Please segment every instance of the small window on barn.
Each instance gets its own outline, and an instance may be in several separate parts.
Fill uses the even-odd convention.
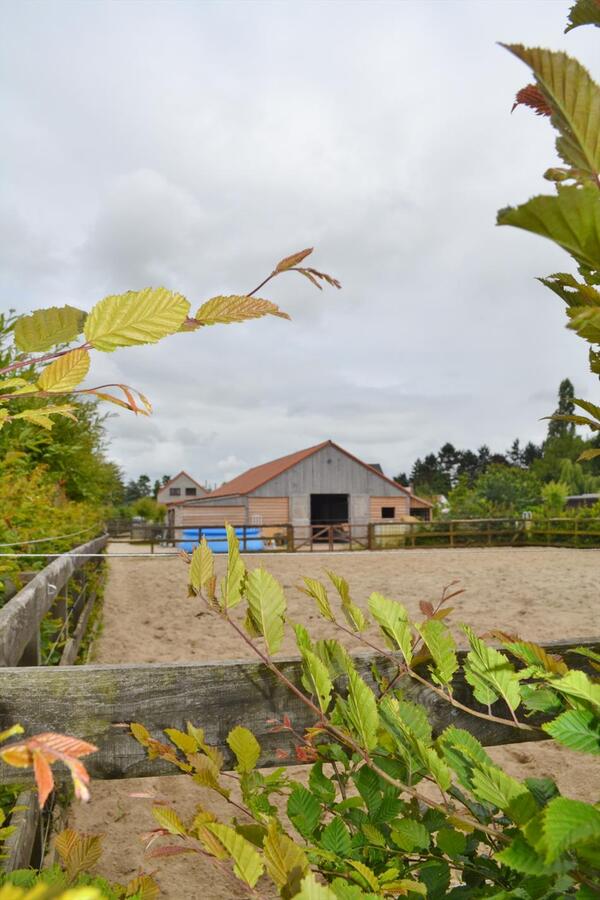
[[[381,518],[386,519],[391,519],[395,518],[395,507],[381,507]]]
[[[186,486],[185,491],[186,496],[196,496],[197,491],[195,487],[187,487]]]
[[[180,496],[181,494],[181,488],[173,488],[173,487],[169,489],[169,495],[172,496]]]

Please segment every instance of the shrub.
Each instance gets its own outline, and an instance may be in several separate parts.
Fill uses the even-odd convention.
[[[423,621],[411,621],[403,604],[374,592],[367,603],[386,650],[363,638],[368,616],[353,602],[347,581],[329,572],[329,586],[305,577],[304,592],[314,601],[319,614],[349,638],[379,652],[389,665],[384,673],[373,669],[370,677],[338,640],[314,640],[302,625],[293,626],[303,666],[302,689],[291,683],[275,658],[286,629],[286,603],[282,587],[265,569],[245,570],[233,528],[228,526],[228,568],[217,590],[212,553],[204,540],[191,557],[190,590],[201,598],[210,613],[220,616],[310,711],[314,724],[300,733],[286,715],[274,727],[296,740],[296,760],[312,763],[307,786],[280,769],[264,774],[257,770],[262,748],[252,733],[239,724],[226,739],[234,757],[241,801],[231,798],[231,776],[223,778],[224,755],[207,743],[202,729],[189,724],[186,732],[167,729],[170,746],[155,739],[138,723],[131,731],[152,757],[160,757],[233,804],[234,817],[225,823],[201,805],[187,822],[170,806],[155,807],[156,835],[168,837],[170,844],[151,851],[152,858],[194,852],[233,862],[233,873],[252,890],[265,871],[284,899],[359,900],[408,896],[537,900],[573,896],[591,900],[600,878],[600,811],[595,805],[563,797],[551,778],[514,779],[492,760],[473,734],[451,725],[435,736],[426,707],[417,702],[425,687],[440,702],[470,715],[474,724],[483,722],[550,738],[575,751],[600,754],[600,685],[580,669],[515,636],[495,633],[504,650],[488,645],[467,626],[462,626],[470,648],[461,664],[452,635],[444,622],[452,594],[445,593],[437,606],[422,603]],[[474,701],[466,706],[454,693],[460,675],[471,686]],[[279,794],[287,797],[287,819],[281,814],[272,799]],[[600,655],[581,649],[581,653],[600,671]],[[242,603],[245,614],[244,627],[231,611]]]

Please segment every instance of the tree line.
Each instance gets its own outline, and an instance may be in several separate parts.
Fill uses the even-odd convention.
[[[540,505],[553,512],[561,511],[568,495],[600,492],[600,460],[581,464],[578,460],[584,450],[600,446],[600,438],[586,439],[577,434],[574,423],[558,419],[550,419],[545,440],[539,444],[529,441],[523,445],[518,437],[505,452],[494,452],[485,444],[476,450],[456,448],[451,442],[445,442],[437,453],[432,452],[416,460],[409,474],[403,472],[394,477],[397,482],[406,486],[410,485],[416,494],[427,497],[445,496],[449,501],[451,513],[458,515],[491,515],[518,512]],[[574,415],[574,384],[567,378],[560,382],[556,415]]]

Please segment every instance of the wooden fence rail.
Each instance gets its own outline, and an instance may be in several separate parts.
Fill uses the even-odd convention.
[[[236,529],[242,552],[300,552],[354,550],[410,549],[430,547],[445,547],[452,548],[498,546],[529,547],[548,546],[600,548],[600,518],[561,517],[550,519],[441,519],[430,522],[374,522],[362,524],[346,523],[317,525],[267,524],[237,525]],[[149,523],[134,523],[124,530],[118,523],[109,523],[114,543],[128,542],[149,544],[153,554],[156,545],[196,544],[204,535],[215,552],[227,552],[227,539],[222,522],[213,525],[191,526],[174,526]]]
[[[56,558],[30,580],[0,611],[0,667],[20,665],[41,665],[40,628],[42,620],[52,609],[63,621],[67,618],[66,595],[70,579],[77,573],[82,571],[88,560],[76,554],[100,553],[106,546],[108,535],[102,535]],[[96,597],[92,591],[86,596],[85,579],[82,579],[78,600],[71,612],[71,626],[75,627],[82,616],[88,617]],[[71,649],[69,653],[71,663],[75,657]]]
[[[76,554],[102,553],[109,535],[103,535],[53,559],[44,569],[37,573],[28,573],[21,579],[27,583],[0,609],[0,666],[20,666],[16,670],[8,668],[0,669],[4,673],[15,671],[19,673],[36,672],[42,679],[55,668],[43,664],[48,661],[42,658],[41,631],[42,622],[48,613],[60,621],[60,627],[53,640],[59,648],[64,642],[59,665],[65,667],[60,671],[70,671],[68,667],[75,661],[85,635],[88,622],[97,598],[96,585],[87,577],[90,567],[94,568],[98,562]],[[1,868],[4,872],[42,863],[44,849],[43,824],[38,805],[36,790],[21,791],[9,823],[16,828],[4,844]],[[13,770],[21,775],[12,781],[21,784],[25,781],[22,770]],[[23,721],[18,709],[12,720],[13,724]]]
[[[232,757],[225,738],[231,729],[240,723],[253,730],[262,746],[260,766],[281,765],[276,749],[292,750],[286,733],[272,733],[272,720],[288,715],[298,731],[314,723],[311,712],[261,663],[237,661],[207,663],[124,665],[0,669],[0,730],[19,720],[29,734],[51,730],[75,735],[98,746],[100,751],[88,758],[90,771],[95,778],[115,779],[177,773],[160,761],[148,761],[143,748],[128,733],[127,722],[142,722],[155,738],[163,739],[162,730],[169,727],[184,729],[188,721],[205,729],[206,740],[220,748],[229,763]],[[485,746],[544,738],[546,734],[521,730],[464,714],[428,688],[403,675],[399,682],[407,697],[426,706],[436,734],[450,724],[469,729]],[[371,685],[373,663],[382,674],[392,678],[398,669],[388,658],[367,654],[355,657],[358,670]],[[557,653],[584,669],[587,661],[581,656],[569,656],[575,645],[600,650],[598,641],[561,641],[544,645],[549,652]],[[286,676],[297,686],[301,684],[301,660],[289,658],[278,662]],[[455,698],[485,712],[473,699],[469,685],[457,679]],[[22,782],[23,772],[4,766],[0,767],[0,783]],[[507,715],[501,704],[492,709],[500,716]],[[292,753],[287,764],[296,761]]]

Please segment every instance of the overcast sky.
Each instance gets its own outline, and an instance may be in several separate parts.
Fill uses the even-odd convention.
[[[92,382],[124,381],[148,393],[155,406],[150,420],[123,412],[110,419],[111,455],[130,476],[188,471],[199,480],[219,483],[251,465],[331,438],[369,462],[379,462],[393,475],[447,440],[458,446],[506,448],[514,438],[541,440],[560,379],[569,375],[581,393],[593,391],[583,342],[567,330],[559,299],[533,279],[569,267],[569,257],[548,242],[520,231],[495,227],[495,210],[551,188],[541,175],[555,160],[551,126],[522,107],[509,115],[515,91],[530,80],[525,66],[495,44],[497,40],[563,48],[580,58],[598,78],[598,39],[594,28],[562,34],[569,3],[562,0],[335,2],[202,2],[4,1],[0,5],[0,108],[2,112],[0,228],[0,282],[3,304],[25,312],[43,305],[70,303],[88,309],[104,295],[160,284],[186,294],[194,308],[214,294],[250,291],[285,254],[314,245],[314,265],[339,277],[344,289],[318,291],[296,274],[283,275],[263,294],[289,311],[294,320],[264,320],[170,337],[160,345],[95,355]]]

